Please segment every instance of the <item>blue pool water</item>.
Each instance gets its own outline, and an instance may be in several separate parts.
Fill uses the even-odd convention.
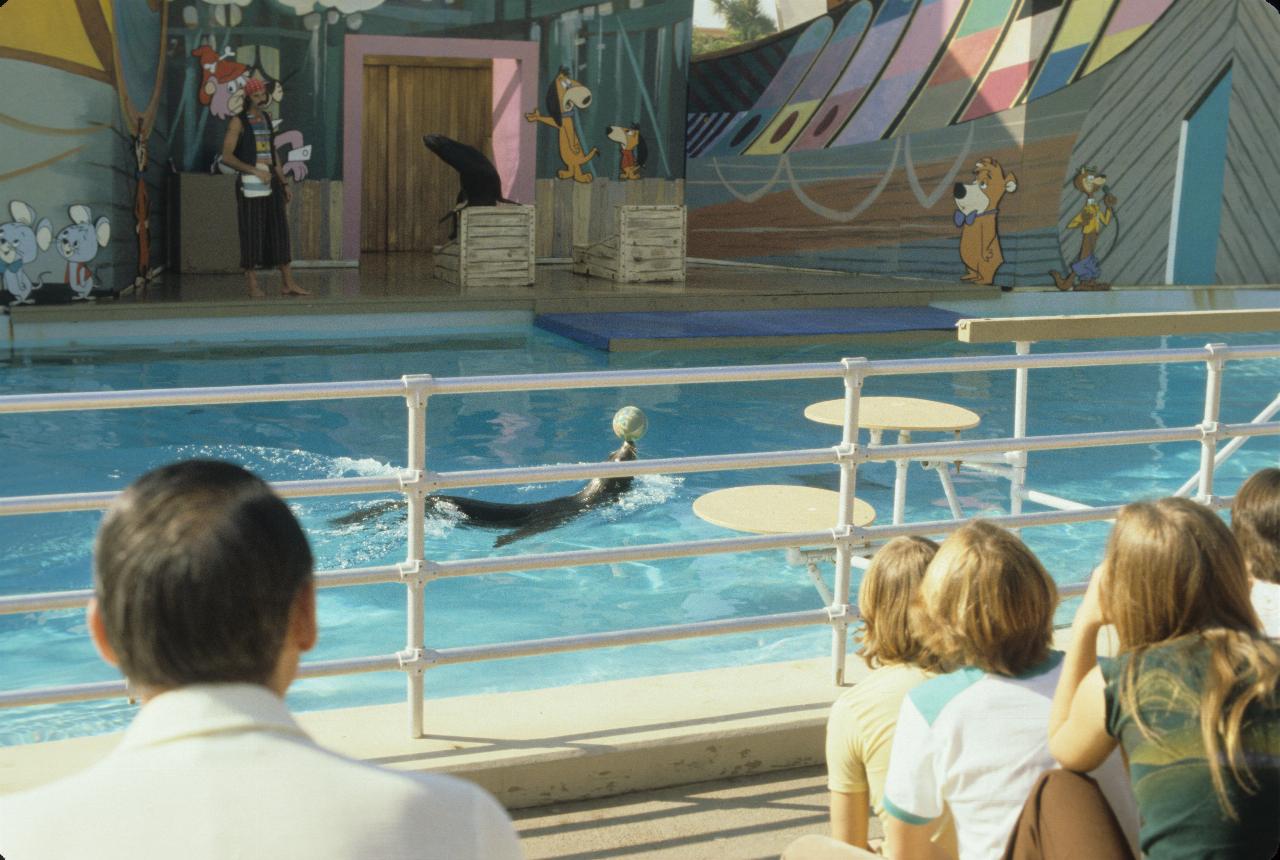
[[[381,400],[0,416],[0,496],[113,489],[162,462],[193,456],[229,458],[277,480],[388,473],[404,460],[406,422],[403,401]],[[409,372],[440,376],[837,360],[847,354],[875,358],[1007,353],[1010,347],[970,347],[949,341],[891,346],[819,346],[797,349],[605,354],[535,329],[362,345],[291,344],[286,347],[23,351],[0,360],[0,390],[10,393],[394,378]],[[838,441],[838,430],[802,419],[806,404],[842,395],[839,380],[436,397],[429,406],[428,460],[438,470],[598,460],[616,446],[608,421],[618,407],[635,403],[650,419],[640,456],[661,457],[823,446]],[[820,602],[802,571],[776,552],[485,576],[434,582],[427,588],[427,644],[444,647],[816,608]],[[818,627],[440,668],[427,674],[428,697],[491,692],[822,655],[830,635]],[[1202,418],[1203,364],[1039,371],[1031,375],[1030,434],[1193,424]],[[692,515],[692,500],[713,488],[763,482],[837,487],[834,466],[641,478],[617,504],[495,552],[508,554],[721,537],[731,534]],[[1032,454],[1031,486],[1084,502],[1100,504],[1170,493],[1197,469],[1198,446],[1185,444]],[[91,541],[98,513],[0,518],[0,595],[89,587]],[[80,611],[0,617],[0,690],[116,678],[92,653]],[[322,635],[313,660],[384,654],[403,648],[405,589],[389,585],[324,590],[320,599]],[[393,511],[360,526],[334,526],[331,520],[374,498],[303,500],[294,506],[310,535],[322,569],[397,562],[404,556],[404,520]],[[984,417],[973,438],[1010,434],[1013,373],[874,378],[864,393],[928,397],[967,406]],[[0,743],[22,743],[119,729],[135,710],[121,701],[0,711]],[[310,680],[295,685],[290,704],[301,710],[403,701],[404,679],[398,672]],[[1030,530],[1023,535],[1060,582],[1081,581],[1097,560],[1107,526],[1095,524]],[[1278,393],[1275,361],[1230,364],[1221,412],[1225,421],[1248,421]],[[490,555],[495,534],[435,517],[428,522],[427,555],[438,560]],[[1249,472],[1278,461],[1275,439],[1255,439],[1219,472],[1219,493],[1231,493]],[[955,480],[967,514],[996,513],[1007,505],[1008,483],[964,474]],[[948,515],[935,477],[913,466],[907,519],[936,519]],[[858,492],[888,520],[892,505],[892,465],[875,464],[859,471]],[[475,494],[500,501],[534,500],[570,492],[569,484],[490,488]],[[1272,342],[1274,335],[1168,339],[1170,346],[1198,346],[1213,338],[1237,344]],[[1159,340],[1088,343],[1088,349],[1159,347]],[[1083,348],[1046,342],[1037,352]]]

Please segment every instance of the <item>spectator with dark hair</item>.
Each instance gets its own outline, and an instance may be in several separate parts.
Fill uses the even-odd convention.
[[[1280,468],[1266,468],[1255,473],[1241,486],[1232,504],[1232,529],[1243,555],[1246,571],[1251,580],[1251,599],[1266,635],[1273,639],[1280,639]]]
[[[1061,667],[1063,654],[1051,649],[1052,621],[1057,599],[1056,585],[1030,550],[1013,534],[985,521],[971,521],[946,539],[929,565],[919,592],[928,629],[927,647],[949,665],[963,667],[928,680],[908,693],[902,704],[893,740],[883,801],[886,813],[886,853],[894,858],[931,858],[939,856],[930,838],[938,818],[949,808],[955,822],[960,860],[989,860],[1000,855],[1032,785],[1054,762],[1048,751],[1047,730],[1051,697]],[[1102,775],[1118,802],[1128,793],[1121,762],[1113,756]]]
[[[914,607],[925,572],[939,545],[923,537],[898,537],[879,549],[862,579],[857,601],[862,623],[860,656],[872,672],[839,697],[832,707],[826,734],[826,754],[832,835],[836,840],[868,849],[869,808],[884,820],[882,800],[891,744],[901,702],[908,693],[942,669],[941,661],[925,647]],[[933,836],[934,842],[951,857],[956,855],[955,832],[948,815],[943,817]]]
[[[105,660],[120,667],[143,706],[114,752],[85,772],[23,794],[0,799],[0,848],[10,858],[285,858],[519,858],[520,848],[509,817],[493,799],[473,785],[448,777],[390,772],[322,750],[297,726],[282,701],[304,653],[315,644],[317,633],[312,557],[305,535],[285,503],[261,480],[235,465],[210,461],[190,461],[159,468],[140,478],[113,503],[100,528],[95,549],[95,594],[87,613],[90,636]]]
[[[1224,860],[1271,860],[1280,842],[1280,647],[1264,638],[1251,603],[1244,561],[1230,531],[1215,512],[1185,498],[1127,505],[1118,515],[1104,558],[1075,617],[1072,645],[1054,697],[1049,742],[1054,758],[1070,771],[1088,771],[1122,746],[1141,817],[1140,851],[1148,858],[1220,858]],[[1021,858],[1083,857],[1104,858],[1133,856],[1116,838],[1107,807],[1089,784],[1061,770],[1042,781],[1031,795],[1006,856]],[[1104,624],[1114,624],[1120,649],[1117,659],[1097,659],[1096,639]]]

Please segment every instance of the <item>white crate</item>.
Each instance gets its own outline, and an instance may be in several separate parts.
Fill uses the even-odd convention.
[[[686,243],[686,210],[684,206],[666,205],[618,205],[617,210],[617,234],[603,241],[587,246],[575,246],[573,269],[576,273],[630,283],[676,281],[685,281]]]
[[[437,279],[463,287],[476,286],[531,286],[535,279],[534,226],[534,206],[500,204],[492,207],[469,207],[460,211],[458,238],[434,249],[434,275]]]

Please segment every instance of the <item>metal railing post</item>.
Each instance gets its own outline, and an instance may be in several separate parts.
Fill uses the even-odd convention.
[[[1025,367],[1018,367],[1015,371],[1015,397],[1013,427],[1013,438],[1026,438],[1029,377],[1029,370]],[[1016,516],[1022,514],[1023,504],[1023,490],[1026,484],[1027,466],[1027,452],[1022,450],[1012,452],[1012,469],[1010,495],[1010,514]],[[1030,354],[1032,341],[1016,341],[1015,346],[1015,353],[1020,356]]]
[[[1215,469],[1227,460],[1248,441],[1248,437],[1238,436],[1217,451],[1214,460]],[[1277,396],[1270,404],[1248,423],[1253,424],[1260,424],[1270,421],[1280,410],[1280,396]],[[1199,471],[1171,495],[1178,497],[1186,496],[1192,489],[1197,487],[1199,482]]]
[[[838,521],[833,532],[836,538],[836,551],[833,602],[828,611],[832,624],[832,671],[834,684],[843,685],[847,650],[847,632],[852,611],[850,605],[852,531],[857,471],[859,412],[861,394],[867,360],[863,358],[842,359],[845,389],[844,418],[841,443],[838,449],[840,468],[840,486],[838,508]]]
[[[1207,370],[1203,421],[1200,426],[1202,435],[1201,444],[1201,460],[1200,464],[1197,500],[1208,505],[1212,500],[1219,429],[1219,419],[1224,361],[1221,352],[1227,348],[1226,344],[1206,344],[1205,349],[1210,355],[1206,362]]]
[[[428,375],[410,376],[402,377],[406,390],[406,404],[408,412],[407,467],[414,482],[405,492],[407,503],[407,553],[402,572],[407,592],[407,616],[406,645],[400,662],[407,673],[407,701],[409,708],[409,728],[411,738],[424,737],[425,569],[425,489],[422,484],[426,466],[426,409],[432,377]]]
[[[895,477],[893,503],[892,524],[902,524],[904,519],[910,460],[900,459],[895,462]],[[911,432],[906,429],[897,431],[897,443],[901,445],[911,443]]]

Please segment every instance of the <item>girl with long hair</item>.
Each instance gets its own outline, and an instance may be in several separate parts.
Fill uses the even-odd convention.
[[[1073,626],[1073,640],[1055,694],[1050,720],[1050,751],[1063,768],[1079,772],[1094,767],[1118,745],[1124,749],[1142,822],[1139,841],[1145,858],[1272,859],[1280,842],[1280,647],[1265,638],[1250,600],[1249,581],[1239,547],[1223,521],[1212,510],[1186,499],[1170,498],[1123,507],[1111,534],[1102,565],[1095,572]],[[1040,828],[1041,838],[1022,841],[1052,845],[1055,830],[1089,830],[1093,825],[1078,816],[1052,822],[1054,802],[1046,800],[1037,823],[1025,812],[1014,841],[1023,836],[1022,825]],[[1104,624],[1114,625],[1119,647],[1116,659],[1097,659],[1096,637]],[[1050,851],[1012,856],[1054,856]]]

